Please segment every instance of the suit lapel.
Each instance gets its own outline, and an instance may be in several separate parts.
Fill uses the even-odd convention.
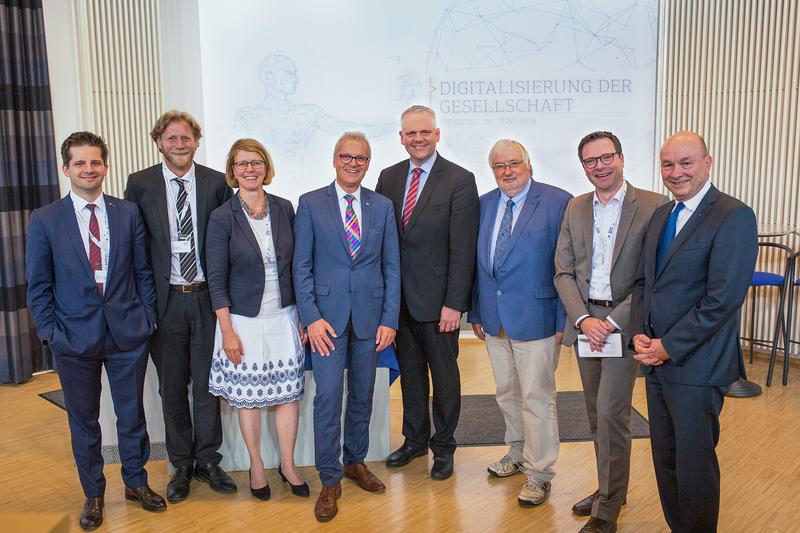
[[[645,275],[647,279],[655,279],[658,249],[658,244],[667,219],[671,211],[675,204],[674,200],[662,208],[657,209],[654,213],[648,228],[648,237],[646,243],[647,248],[645,257],[647,258],[645,265],[646,270]],[[656,232],[651,236],[650,235],[650,228]]]
[[[633,219],[637,210],[635,190],[629,183],[628,188],[622,204],[618,227],[616,233],[613,253],[612,258],[611,270],[613,270],[629,231],[632,225]]]
[[[193,213],[197,225],[199,242],[195,244],[197,245],[200,257],[204,257],[204,253],[206,222],[208,218],[207,214],[208,198],[208,181],[207,177],[201,168],[195,163],[195,193],[196,213]]]
[[[281,207],[272,195],[267,194],[270,212],[269,214],[272,239],[274,248],[277,254],[280,249],[279,244],[281,240],[281,236],[285,230],[284,225],[286,218]],[[233,202],[238,204],[238,198]],[[287,230],[291,233],[291,227]]]
[[[328,206],[333,226],[340,239],[341,243],[348,255],[350,254],[350,248],[347,240],[339,206],[338,197],[334,183],[331,183],[328,188]]]
[[[361,221],[359,219],[361,236],[361,245],[355,259],[358,260],[363,255],[362,253],[365,248],[370,232],[369,230],[374,226],[374,222],[375,215],[374,210],[371,205],[371,196],[369,191],[362,187],[360,200],[361,204]]]
[[[231,207],[234,219],[241,229],[247,240],[259,257],[263,257],[263,253],[251,227],[241,206],[239,195],[238,191],[231,202]]]
[[[700,223],[701,219],[716,200],[718,196],[718,190],[712,185],[707,192],[695,211],[687,221],[665,252],[665,256],[661,262],[661,268],[657,275],[659,275],[663,272],[675,251],[683,245]]]
[[[94,277],[91,270],[76,217],[74,206],[68,194],[61,202],[61,214],[60,212],[61,223],[67,233],[68,237],[77,256],[83,267],[86,274],[94,281]]]
[[[539,203],[539,191],[536,182],[532,182],[521,211],[516,223],[513,228],[506,250],[500,262],[501,266],[518,241],[526,226],[531,219]]]
[[[112,277],[112,269],[116,262],[116,258],[119,251],[118,248],[119,243],[120,225],[118,207],[115,200],[104,194],[104,200],[106,205],[107,221],[109,229],[109,254],[108,265],[106,265],[106,289]],[[104,290],[104,294],[108,294],[108,290]]]
[[[590,193],[585,203],[580,211],[581,221],[581,228],[586,249],[586,256],[591,264],[593,253],[594,221],[594,208],[593,210],[594,195]]]
[[[486,266],[487,271],[491,273],[493,269],[489,255],[491,248],[491,242],[497,214],[500,190],[496,189],[484,200],[488,203],[485,213],[481,220],[480,233],[481,237],[478,243],[478,261]]]
[[[167,243],[167,249],[171,251],[171,237],[170,230],[169,211],[167,203],[167,192],[162,167],[160,164],[152,167],[151,179],[153,180],[155,193],[155,201],[158,219],[160,220],[160,227],[164,241]]]

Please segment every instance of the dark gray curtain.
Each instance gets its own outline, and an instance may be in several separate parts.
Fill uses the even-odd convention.
[[[24,273],[25,244],[29,217],[32,210],[53,201],[59,197],[58,179],[43,19],[41,0],[0,0],[0,383],[20,383],[30,378],[33,372],[52,368],[52,358],[38,341],[26,303],[26,287]]]

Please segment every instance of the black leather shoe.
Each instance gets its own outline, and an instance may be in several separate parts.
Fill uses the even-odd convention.
[[[81,528],[85,531],[92,531],[96,529],[103,523],[103,517],[104,499],[102,496],[86,498],[82,511],[81,511],[79,523]]]
[[[615,533],[617,529],[616,522],[609,522],[592,516],[587,523],[579,530],[579,533]]]
[[[190,485],[193,469],[191,465],[187,466],[176,467],[174,470],[173,475],[167,487],[167,499],[171,502],[178,502],[184,500],[188,497],[190,490]]]
[[[387,467],[399,467],[404,466],[411,462],[415,458],[425,456],[428,452],[428,448],[416,449],[404,443],[400,448],[388,456],[385,462]]]
[[[197,465],[194,470],[193,478],[199,481],[207,482],[212,490],[221,493],[233,493],[237,492],[237,487],[233,479],[216,463],[211,463],[204,466]]]
[[[596,498],[600,491],[595,491],[594,493],[581,500],[574,505],[573,504],[572,511],[573,513],[579,516],[590,516],[591,514],[594,499]],[[624,499],[622,505],[626,505],[626,499]]]
[[[253,496],[258,499],[264,501],[269,500],[271,496],[271,492],[270,487],[268,483],[263,487],[259,488],[253,488],[252,485],[251,474],[251,470],[248,470],[248,473],[250,481],[250,491]]]
[[[452,454],[447,456],[434,456],[434,461],[430,475],[433,480],[444,480],[448,478],[452,475],[454,463]]]
[[[295,485],[288,481],[281,469],[280,463],[278,467],[278,472],[283,481],[290,485],[292,494],[302,497],[310,497],[310,492],[308,484],[305,482],[299,485]]]
[[[141,506],[144,510],[152,512],[162,512],[166,510],[167,506],[165,500],[158,494],[151,490],[149,486],[146,484],[134,489],[127,487],[125,489],[125,499],[131,501],[135,501],[141,504]]]

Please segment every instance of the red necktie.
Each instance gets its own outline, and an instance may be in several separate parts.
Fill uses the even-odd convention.
[[[102,270],[101,248],[95,243],[100,241],[99,223],[95,213],[95,208],[98,207],[94,204],[87,204],[86,208],[90,209],[91,213],[89,225],[89,230],[91,235],[95,239],[89,238],[89,257],[90,269],[94,272]],[[103,292],[103,283],[98,282],[97,286],[98,291],[102,296]]]
[[[404,231],[406,229],[417,200],[420,177],[422,170],[419,166],[412,170],[412,177],[407,194],[402,213],[401,223]]]

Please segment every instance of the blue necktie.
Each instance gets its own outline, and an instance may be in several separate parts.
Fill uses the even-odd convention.
[[[673,241],[676,235],[676,231],[678,216],[679,214],[685,206],[682,202],[679,201],[670,215],[662,231],[657,250],[656,272],[660,271],[663,260],[669,247]]]
[[[512,228],[514,201],[512,199],[508,199],[497,237],[493,260],[493,275],[496,277],[501,261],[506,251],[511,234]]]

